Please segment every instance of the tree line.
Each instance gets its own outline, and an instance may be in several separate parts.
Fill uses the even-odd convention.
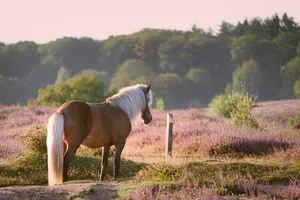
[[[91,38],[79,38],[65,37],[43,44],[37,44],[31,41],[24,41],[13,44],[0,43],[0,104],[25,104],[29,98],[37,98],[39,89],[52,85],[48,87],[48,92],[55,91],[53,86],[80,74],[86,77],[92,76],[105,85],[98,85],[100,96],[104,97],[116,91],[121,87],[137,83],[151,83],[156,96],[164,100],[166,108],[181,108],[206,106],[214,96],[223,92],[238,91],[245,91],[258,96],[258,100],[269,100],[295,98],[300,92],[300,27],[287,13],[280,16],[276,14],[265,19],[255,18],[249,20],[247,19],[234,25],[223,21],[217,34],[212,31],[205,31],[195,25],[189,31],[154,29],[145,29],[130,35],[111,36],[104,40],[95,40]],[[91,95],[97,91],[92,90]]]

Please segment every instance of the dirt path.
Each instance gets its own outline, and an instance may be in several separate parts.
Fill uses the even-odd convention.
[[[118,184],[114,183],[69,183],[61,185],[49,187],[47,186],[16,186],[10,187],[0,188],[0,200],[9,200],[7,199],[14,200],[49,200],[78,199],[99,200],[104,199],[102,200],[117,199],[118,197]]]

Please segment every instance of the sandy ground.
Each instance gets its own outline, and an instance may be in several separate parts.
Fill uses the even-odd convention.
[[[74,199],[102,200],[118,199],[118,185],[114,183],[108,183],[110,184],[102,183],[68,183],[63,185],[48,187],[50,186],[16,186],[10,187],[0,188],[0,199],[3,200],[55,200]]]

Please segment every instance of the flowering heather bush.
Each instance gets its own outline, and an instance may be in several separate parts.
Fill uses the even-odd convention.
[[[188,110],[174,110],[170,112],[173,113],[175,121],[173,129],[173,155],[182,156],[190,155],[207,156],[224,154],[255,155],[263,155],[278,150],[292,148],[297,144],[300,144],[300,139],[297,135],[294,130],[286,126],[278,125],[271,126],[266,129],[239,128],[231,127],[226,119],[217,117],[205,112],[194,109]],[[165,147],[165,133],[166,113],[162,113],[155,110],[153,112],[153,122],[146,126],[140,125],[134,130],[129,137],[125,149],[125,153],[132,152],[147,154],[158,154],[163,155]]]
[[[231,192],[238,193],[242,192],[242,183],[254,182],[252,181],[240,181],[241,179],[244,180],[244,176],[248,180],[251,174],[253,180],[260,184],[282,181],[286,183],[290,177],[294,177],[298,176],[299,170],[298,166],[294,166],[279,164],[269,165],[264,163],[258,164],[252,163],[217,161],[213,162],[208,160],[207,162],[197,162],[197,161],[185,163],[180,165],[174,165],[163,163],[146,165],[144,168],[137,173],[134,180],[136,183],[147,182],[169,182],[173,183],[179,181],[187,185],[193,184],[204,185],[202,184],[210,185],[214,183],[218,185],[231,190]]]
[[[138,172],[134,181],[137,183],[155,183],[147,186],[140,187],[130,193],[127,199],[203,199],[212,199],[210,198],[225,199],[235,197],[235,199],[239,196],[248,197],[256,199],[264,199],[267,195],[271,200],[276,196],[291,198],[295,198],[299,187],[298,180],[294,179],[287,188],[283,184],[280,191],[276,186],[279,181],[282,183],[288,183],[290,177],[297,177],[299,172],[299,168],[280,164],[275,165],[261,164],[256,164],[237,162],[220,162],[191,162],[180,165],[173,165],[164,163],[148,165]],[[276,185],[268,185],[274,182]]]
[[[195,199],[204,200],[208,199],[213,200],[218,200],[223,198],[218,194],[217,189],[212,186],[213,187],[205,187],[207,186],[200,187],[196,185],[192,185],[188,187],[183,187],[177,188],[177,186],[176,185],[172,185],[166,186],[161,184],[159,185],[151,185],[146,187],[142,187],[138,188],[125,198],[128,200],[132,200],[136,199],[143,200],[150,200],[154,199],[163,200],[180,200],[182,199],[191,200]],[[230,198],[229,196],[225,199],[236,199],[232,197]]]
[[[56,110],[52,108],[40,107],[30,107],[8,106],[1,106],[0,109],[0,160],[18,156],[23,154],[26,150],[25,146],[21,144],[20,136],[24,136],[27,130],[31,125],[36,124],[46,124],[49,116]]]
[[[228,189],[228,182],[223,182],[221,185],[216,183],[210,184],[207,187],[204,183],[201,187],[199,184],[189,184],[178,182],[169,183],[163,184],[153,184],[146,186],[142,186],[137,188],[128,194],[124,199],[128,200],[139,199],[143,200],[154,199],[171,200],[192,199],[260,199],[300,199],[300,185],[298,180],[292,179],[287,186],[260,184],[249,174],[238,179],[233,178],[235,182],[229,181],[230,186],[235,188]]]
[[[276,122],[278,124],[286,125],[286,120],[290,117],[294,117],[296,113],[298,113],[300,109],[300,99],[297,99],[293,100],[285,100],[277,101],[261,102],[263,103],[257,102],[258,107],[254,108],[251,113],[258,119],[260,125]]]
[[[300,199],[300,181],[295,179],[291,179],[289,184],[288,187],[286,187],[281,190],[282,196],[283,198],[290,199]]]
[[[300,142],[296,130],[286,125],[286,120],[288,117],[295,116],[296,112],[300,110],[300,100],[294,100],[292,101],[270,102],[257,104],[260,106],[253,109],[252,113],[258,120],[260,124],[263,124],[262,128],[256,130],[244,128],[238,128],[232,127],[227,119],[213,115],[205,110],[190,109],[184,110],[174,110],[170,111],[174,116],[175,121],[173,131],[173,156],[215,156],[224,154],[253,155],[263,155],[268,153],[275,152],[271,155],[281,155],[280,159],[299,159],[299,148]],[[46,124],[49,117],[57,108],[33,107],[2,106],[0,109],[0,159],[4,159],[20,155],[24,153],[26,149],[19,141],[19,136],[24,136],[28,128],[34,124]],[[153,120],[149,125],[145,125],[141,122],[136,124],[132,132],[127,140],[123,155],[134,154],[152,155],[156,157],[164,155],[165,147],[166,117],[167,113],[152,109]]]
[[[278,162],[295,162],[300,163],[300,144],[298,143],[292,148],[291,148],[284,150],[283,149],[276,151],[273,153],[265,156],[265,159],[268,160],[276,160]]]

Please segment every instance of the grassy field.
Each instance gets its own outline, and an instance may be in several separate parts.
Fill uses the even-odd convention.
[[[118,199],[220,199],[253,198],[264,199],[268,198],[279,199],[285,198],[289,199],[300,198],[300,137],[298,131],[295,127],[289,127],[286,122],[288,118],[300,112],[300,100],[292,100],[259,103],[252,113],[257,119],[260,125],[258,129],[232,127],[227,119],[215,116],[206,109],[199,110],[195,109],[167,111],[174,114],[173,158],[165,161],[164,157],[166,112],[152,111],[153,121],[148,126],[136,121],[133,130],[128,139],[122,156],[120,178],[118,182],[112,181],[113,161],[110,157],[107,179],[104,184],[114,183],[118,188]],[[47,185],[47,154],[30,152],[21,141],[27,130],[37,124],[45,124],[55,108],[33,107],[0,106],[0,187],[15,185]],[[71,164],[70,175],[70,182],[86,181],[99,183],[100,165],[100,150],[93,150],[81,147]],[[89,199],[89,195],[85,194],[75,196]]]

